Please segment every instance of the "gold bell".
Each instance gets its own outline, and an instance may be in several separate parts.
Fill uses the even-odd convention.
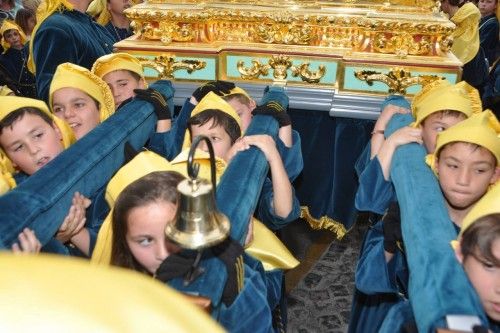
[[[187,249],[196,250],[206,248],[218,244],[228,237],[230,226],[228,218],[223,214],[217,211],[215,201],[215,161],[213,151],[210,140],[206,137],[200,136],[194,140],[189,153],[188,162],[188,173],[191,179],[186,179],[179,183],[177,187],[178,195],[178,209],[173,223],[168,223],[165,232],[167,237],[182,247]],[[197,177],[199,165],[193,165],[193,157],[195,149],[201,140],[206,140],[209,148],[212,172],[212,183],[205,179],[201,179]]]

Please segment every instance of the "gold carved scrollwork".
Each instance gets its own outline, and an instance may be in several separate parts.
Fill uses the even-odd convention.
[[[257,34],[259,41],[265,43],[269,44],[278,43],[296,45],[309,45],[310,40],[312,35],[312,29],[307,25],[300,25],[288,24],[275,23],[267,25],[261,25],[257,26]]]
[[[138,58],[143,66],[151,68],[155,70],[159,73],[158,76],[161,79],[169,79],[174,78],[174,72],[178,70],[182,69],[186,70],[189,74],[194,71],[202,69],[206,66],[206,62],[199,60],[189,60],[175,61],[175,57],[167,55],[158,55],[154,59],[143,57],[138,57]]]
[[[324,65],[320,65],[317,71],[311,71],[309,68],[309,63],[305,62],[298,66],[293,66],[289,56],[281,55],[273,55],[266,65],[261,64],[259,60],[252,60],[252,67],[245,67],[244,61],[238,61],[237,68],[243,79],[256,79],[263,75],[268,75],[270,69],[273,69],[273,76],[276,81],[285,81],[288,75],[288,69],[290,69],[294,77],[300,76],[302,80],[308,83],[318,83],[325,74],[327,69]]]
[[[292,75],[295,77],[300,75],[303,81],[307,82],[308,83],[318,83],[324,75],[326,72],[326,68],[323,64],[318,66],[318,71],[313,72],[309,70],[309,63],[304,63],[297,67],[293,66],[292,67]]]
[[[149,40],[160,40],[162,44],[167,45],[173,42],[188,42],[194,40],[196,34],[193,28],[192,24],[167,21],[165,20],[157,23],[149,22],[141,23],[134,21],[131,27],[134,29],[134,33],[138,33],[140,37]]]
[[[376,81],[384,83],[389,87],[389,93],[394,94],[406,94],[406,89],[410,86],[418,84],[424,86],[436,80],[444,79],[445,78],[435,75],[426,75],[412,76],[410,72],[402,68],[397,67],[391,69],[387,74],[383,74],[380,72],[365,70],[354,72],[355,77],[362,81],[366,81],[370,86]]]
[[[404,58],[408,55],[426,55],[432,53],[432,46],[428,37],[422,36],[418,42],[417,42],[411,34],[407,33],[396,34],[388,39],[383,31],[374,35],[373,43],[374,51],[382,53],[393,53],[402,58]]]
[[[240,60],[237,64],[237,68],[243,79],[253,79],[257,78],[262,75],[268,75],[268,74],[270,67],[269,65],[263,65],[257,60],[252,60],[252,67],[248,68],[244,66],[244,61]]]

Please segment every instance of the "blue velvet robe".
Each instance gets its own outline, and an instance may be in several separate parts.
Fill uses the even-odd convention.
[[[224,286],[228,277],[226,268],[223,262],[219,258],[210,255],[207,250],[199,265],[206,271],[190,284],[185,286],[183,282],[183,278],[176,278],[168,282],[168,285],[184,293],[197,295],[207,297],[211,300],[212,310],[212,317],[221,324],[224,328],[230,332],[273,332],[271,313],[266,297],[267,288],[261,274],[246,263],[249,261],[253,264],[256,260],[248,256],[244,260],[244,284],[243,288],[230,306],[226,306],[222,301],[222,289],[215,286]]]
[[[114,42],[118,42],[129,37],[133,34],[131,29],[129,28],[119,28],[114,26],[111,21],[109,23],[104,26],[109,33],[113,38]]]
[[[81,66],[90,69],[97,58],[107,54],[112,53],[114,40],[107,30],[102,26],[98,24],[88,15],[75,10],[69,10],[65,9],[60,12],[57,11],[48,17],[40,26],[35,34],[33,42],[33,59],[36,66],[36,71],[35,75],[38,95],[40,99],[48,101],[48,94],[51,81],[56,69],[59,64],[66,62],[70,62]]]
[[[254,215],[267,226],[270,230],[278,230],[300,217],[300,203],[295,193],[295,189],[293,189],[292,200],[292,209],[288,216],[284,218],[277,216],[274,211],[273,204],[274,193],[271,179],[267,177],[264,183],[257,207]],[[290,182],[293,182],[301,172],[304,166],[302,155],[300,135],[294,130],[292,130],[292,146],[287,148],[280,139],[276,137],[276,145],[281,157]],[[271,101],[277,102],[286,110],[288,107],[289,99],[282,87],[268,87],[265,88],[263,96],[260,103],[261,105]]]
[[[490,71],[484,90],[482,98],[483,106],[484,109],[491,109],[495,114],[497,118],[500,118],[500,61],[495,64],[495,65]]]
[[[26,46],[21,50],[10,48],[4,53],[0,55],[0,65],[4,68],[11,79],[16,82],[19,89],[23,96],[26,97],[36,98],[35,78],[31,72],[30,73],[27,67],[27,62],[29,50],[28,49],[28,45],[24,45]]]
[[[496,59],[496,53],[497,47],[499,40],[499,23],[497,18],[495,14],[492,14],[481,18],[479,25],[480,45],[483,50],[488,60],[490,67]]]
[[[464,314],[477,316],[484,325],[488,322],[477,295],[473,289],[463,269],[457,262],[449,242],[456,238],[456,230],[450,222],[443,197],[435,176],[425,162],[425,149],[417,144],[409,144],[400,147],[395,152],[391,166],[391,176],[397,195],[402,217],[401,225],[410,275],[408,292],[418,330],[424,332],[431,331],[438,327],[445,327],[445,316],[449,314]],[[411,116],[407,115],[395,115],[386,128],[387,135],[412,121]]]

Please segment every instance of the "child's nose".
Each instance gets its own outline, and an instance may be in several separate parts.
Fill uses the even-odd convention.
[[[31,155],[35,155],[40,149],[38,145],[33,143],[29,143],[28,142],[27,147],[28,150]]]
[[[165,242],[161,243],[162,242],[158,242],[158,244],[155,249],[155,254],[156,258],[160,261],[162,261],[167,258],[168,252],[167,247]]]
[[[462,185],[468,185],[470,180],[470,175],[469,171],[466,168],[462,168],[458,176],[457,182]]]
[[[74,110],[70,107],[64,109],[64,113],[63,114],[64,118],[68,119],[74,116],[75,116],[75,114]]]

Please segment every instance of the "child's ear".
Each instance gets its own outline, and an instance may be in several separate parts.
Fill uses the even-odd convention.
[[[500,166],[497,166],[495,169],[495,171],[490,181],[490,184],[495,184],[500,178]]]
[[[56,133],[58,140],[62,141],[63,139],[61,131],[58,126],[57,126],[55,122],[52,122],[52,125],[51,125]]]
[[[140,78],[139,83],[139,89],[146,89],[146,83],[144,78]]]
[[[251,111],[252,110],[255,109],[257,105],[255,100],[254,99],[250,99],[249,107]]]
[[[456,256],[458,262],[463,265],[463,261],[464,257],[462,252],[461,249],[461,241],[459,240],[454,247],[455,256]]]

